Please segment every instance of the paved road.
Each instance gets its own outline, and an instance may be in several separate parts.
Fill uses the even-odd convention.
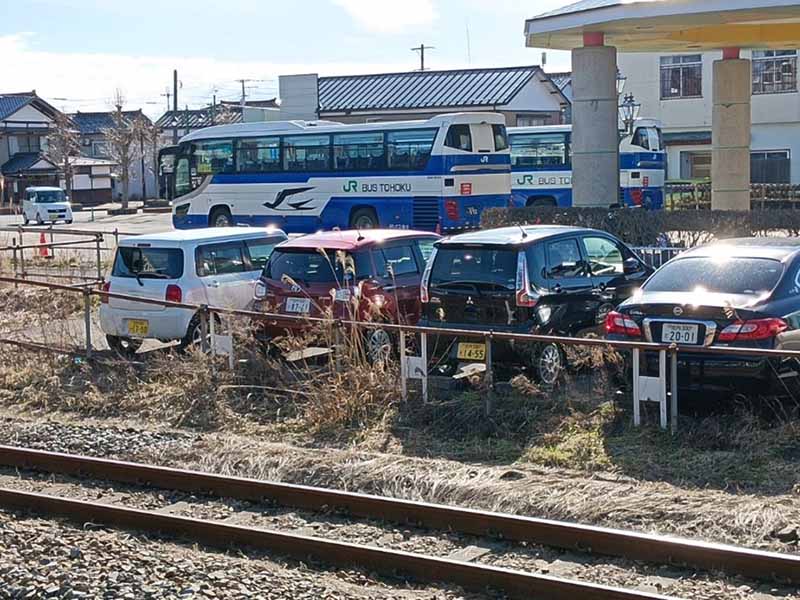
[[[126,232],[138,234],[153,233],[172,229],[171,213],[139,213],[135,215],[109,216],[104,213],[96,213],[94,221],[90,221],[91,215],[87,210],[74,213],[74,221],[72,225],[57,224],[53,227],[60,229],[67,229],[71,228],[95,231],[111,231],[115,229]],[[16,216],[2,215],[0,219],[0,227],[22,225],[22,216]],[[7,232],[0,232],[0,239],[17,235]]]

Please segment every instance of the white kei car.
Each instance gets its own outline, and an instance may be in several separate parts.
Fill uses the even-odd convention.
[[[24,224],[28,225],[31,221],[37,224],[52,223],[62,221],[69,225],[73,222],[73,215],[70,203],[63,190],[58,187],[40,186],[26,188],[23,200],[23,216]]]
[[[251,305],[255,285],[274,246],[287,239],[286,233],[278,229],[230,227],[172,231],[163,233],[122,238],[117,249],[111,273],[103,287],[104,291],[132,296],[201,305],[216,306],[237,309],[248,309]],[[100,324],[111,349],[121,353],[135,354],[145,339],[152,338],[165,342],[179,340],[182,348],[201,340],[201,322],[195,310],[103,297],[100,310]]]

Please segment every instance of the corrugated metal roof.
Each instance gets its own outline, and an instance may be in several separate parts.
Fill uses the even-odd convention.
[[[4,120],[32,101],[36,97],[33,95],[9,94],[0,94],[0,120]]]
[[[571,72],[556,72],[552,73],[548,73],[548,75],[555,85],[561,90],[563,90],[565,86],[571,82],[572,74]]]
[[[530,79],[541,70],[537,65],[520,67],[393,73],[351,76],[323,77],[319,79],[319,112],[329,112],[459,107],[488,107],[508,104]]]
[[[53,163],[38,153],[18,153],[13,156],[5,163],[0,167],[0,171],[5,175],[11,175],[16,174],[30,170],[32,166],[41,160],[44,160],[52,165],[52,169],[47,170],[58,170]]]
[[[582,1],[567,5],[535,16],[533,19],[538,19],[570,14],[584,11],[610,7],[625,4],[624,0],[582,0]],[[643,0],[646,1],[655,1],[653,0]]]
[[[81,134],[92,134],[101,133],[106,129],[114,127],[114,121],[111,110],[106,112],[79,112],[69,115],[71,119],[76,125]],[[122,111],[123,116],[126,121],[131,121],[139,117],[148,118],[142,113],[141,108],[133,111]]]
[[[212,112],[210,107],[205,108],[173,111],[171,110],[166,112],[156,121],[156,125],[161,128],[195,129],[208,127],[213,124],[220,125],[218,124],[242,123],[242,114],[239,108],[231,108],[227,110],[223,110],[218,108],[212,124]]]

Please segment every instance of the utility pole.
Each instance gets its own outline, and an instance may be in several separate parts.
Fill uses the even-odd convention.
[[[425,70],[425,50],[432,50],[436,48],[432,46],[427,46],[423,43],[418,47],[412,48],[411,50],[419,53],[420,59],[420,72]]]
[[[235,80],[240,83],[242,91],[241,94],[241,107],[243,111],[246,103],[246,89],[245,84],[249,82],[258,81],[253,79],[241,79]]]
[[[160,96],[165,97],[166,97],[167,103],[167,107],[166,109],[168,113],[170,110],[170,98],[172,97],[172,93],[169,90],[169,88],[166,88],[165,93],[160,94]]]
[[[215,125],[216,109],[216,94],[213,94],[212,98],[211,113],[211,126]]]
[[[173,115],[176,125],[173,131],[173,145],[177,145],[178,141],[177,117],[178,113],[178,77],[177,68],[173,72]]]
[[[146,184],[145,163],[144,140],[144,132],[141,128],[139,131],[140,151],[140,170],[142,181],[142,196],[143,206],[147,205],[146,204],[147,195]]]

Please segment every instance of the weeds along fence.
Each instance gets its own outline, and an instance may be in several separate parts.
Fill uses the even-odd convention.
[[[84,326],[84,348],[56,348],[50,345],[0,338],[0,344],[16,345],[35,350],[83,356],[90,361],[95,353],[92,338],[92,297],[112,298],[165,307],[191,310],[199,317],[201,326],[201,349],[208,352],[213,344],[215,323],[222,322],[221,317],[242,317],[254,322],[263,321],[327,325],[336,331],[331,349],[335,353],[336,340],[342,340],[350,330],[367,331],[379,328],[397,335],[400,372],[399,389],[403,401],[408,398],[408,385],[411,380],[420,380],[423,401],[428,401],[428,336],[450,336],[460,339],[481,339],[485,345],[483,384],[485,391],[485,411],[488,416],[494,412],[494,387],[492,343],[498,341],[511,341],[522,344],[556,344],[560,347],[585,347],[628,352],[632,354],[632,381],[634,416],[635,425],[640,425],[640,403],[649,401],[659,403],[661,428],[667,428],[667,404],[669,396],[670,425],[674,434],[677,430],[678,402],[678,354],[754,358],[764,358],[778,360],[792,359],[800,363],[800,351],[776,350],[735,347],[701,347],[641,341],[615,341],[596,338],[579,338],[548,335],[510,333],[490,330],[472,330],[415,326],[390,323],[288,315],[192,304],[140,297],[104,291],[87,286],[79,287],[40,281],[0,277],[0,283],[37,287],[72,294],[81,294],[83,298]],[[658,354],[659,374],[657,378],[640,376],[639,369],[641,351]],[[407,354],[407,335],[419,336],[420,357]],[[233,369],[233,351],[231,342],[230,364]],[[667,362],[671,366],[667,375]]]
[[[800,207],[800,184],[793,184],[755,183],[750,186],[751,205],[752,209],[787,208],[796,209]],[[668,209],[678,210],[683,209],[695,210],[708,209],[711,205],[711,183],[706,182],[698,183],[666,183],[665,188],[665,204]]]
[[[16,226],[0,228],[0,232],[15,234],[11,239],[11,243],[0,247],[0,257],[10,262],[14,277],[20,279],[35,277],[97,283],[102,282],[104,275],[104,258],[118,246],[119,238],[136,234],[117,231],[98,231],[49,227],[45,228]],[[58,272],[58,266],[63,270],[73,270],[77,273]],[[35,239],[30,243],[26,243],[26,237]],[[109,239],[113,239],[113,246],[107,245]],[[5,270],[7,266],[0,264],[0,270]],[[45,243],[41,242],[43,236]]]

